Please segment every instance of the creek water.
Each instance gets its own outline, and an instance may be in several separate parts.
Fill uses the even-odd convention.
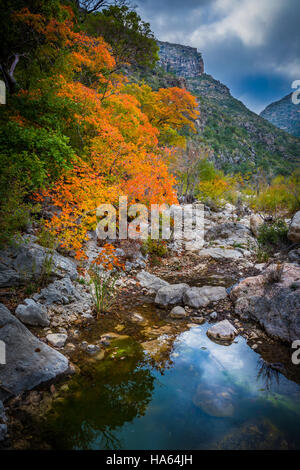
[[[149,360],[138,343],[133,339],[123,339],[114,343],[114,353],[101,360],[94,359],[82,364],[81,373],[72,378],[65,391],[54,404],[47,416],[41,433],[44,439],[55,449],[216,449],[300,449],[300,386],[290,380],[267,364],[247,344],[243,337],[239,337],[229,346],[217,344],[209,339],[206,334],[209,324],[195,326],[177,336],[167,363],[159,364]]]

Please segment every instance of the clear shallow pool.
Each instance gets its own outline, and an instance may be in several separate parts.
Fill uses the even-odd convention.
[[[62,449],[272,449],[300,449],[300,387],[266,365],[240,336],[231,346],[218,345],[207,338],[206,333],[208,325],[194,327],[178,336],[171,355],[172,364],[164,370],[158,370],[149,364],[139,345],[132,340],[124,340],[117,343],[119,351],[115,359],[96,360],[88,362],[81,368],[81,374],[71,381],[68,388],[55,404],[42,431],[43,437],[53,448]]]

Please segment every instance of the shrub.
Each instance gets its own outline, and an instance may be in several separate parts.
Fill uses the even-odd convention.
[[[152,237],[148,237],[148,239],[143,243],[142,248],[142,252],[144,255],[148,254],[152,257],[158,257],[160,258],[166,256],[166,255],[168,251],[166,241],[162,240],[154,240],[150,238]]]
[[[92,266],[89,272],[90,273],[91,281],[93,285],[92,294],[94,301],[97,314],[97,318],[99,318],[100,314],[108,312],[111,308],[114,302],[116,293],[116,283],[120,276],[118,269],[123,269],[123,267],[115,253],[115,248],[109,244],[103,246],[102,250],[96,259],[92,262]]]
[[[17,181],[22,187],[26,187],[27,191],[33,191],[43,186],[47,180],[49,182],[60,176],[63,170],[71,167],[71,163],[75,156],[73,151],[68,144],[68,138],[43,128],[24,127],[15,122],[11,122],[0,127],[0,145],[1,149],[0,158],[0,180],[2,185],[9,184],[13,181]]]
[[[265,283],[268,284],[272,284],[279,283],[282,279],[282,278],[284,271],[284,265],[280,263],[277,263],[276,266],[272,267],[268,272],[265,279]]]
[[[116,290],[116,282],[119,277],[119,273],[108,272],[104,272],[98,265],[94,265],[90,272],[91,279],[93,286],[92,294],[97,314],[97,318],[99,318],[100,314],[108,312],[112,306],[115,298]]]
[[[269,213],[276,216],[278,213],[291,214],[300,209],[300,173],[296,171],[289,177],[279,176],[273,179],[270,185],[265,185],[259,190],[258,194],[251,197],[250,206],[257,211]]]
[[[274,248],[279,247],[288,243],[287,235],[288,233],[288,225],[284,221],[280,219],[276,221],[271,223],[265,223],[260,226],[259,229],[258,241],[261,246],[270,246]]]
[[[0,247],[2,247],[13,242],[18,235],[27,228],[31,221],[32,213],[36,210],[38,206],[34,206],[24,201],[23,199],[26,192],[20,184],[16,183],[11,185],[1,185],[0,196]]]

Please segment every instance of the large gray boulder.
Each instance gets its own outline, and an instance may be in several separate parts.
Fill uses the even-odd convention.
[[[216,260],[228,261],[235,260],[239,259],[243,257],[243,255],[239,250],[222,248],[207,248],[199,251],[198,254],[201,258],[212,258]]]
[[[220,244],[228,246],[234,246],[239,245],[245,248],[254,247],[257,245],[257,242],[253,236],[249,228],[239,223],[229,222],[221,224],[217,224],[215,225],[207,231],[205,237],[206,241],[214,241]]]
[[[300,243],[300,211],[298,211],[294,216],[290,224],[288,234],[288,238],[295,243]]]
[[[78,291],[73,284],[70,278],[66,276],[66,278],[60,280],[56,280],[45,288],[41,290],[40,294],[35,294],[33,297],[34,299],[43,303],[46,305],[57,304],[68,304],[76,300],[80,300],[81,297]]]
[[[61,255],[55,251],[53,252],[35,243],[29,239],[16,246],[0,252],[0,287],[7,287],[19,285],[32,278],[38,278],[46,273],[52,280],[67,276],[75,280],[78,276],[76,265],[74,261]]]
[[[25,299],[23,304],[20,304],[16,309],[15,314],[19,320],[23,323],[27,325],[36,326],[40,326],[45,327],[49,325],[49,320],[47,316],[47,312],[45,307],[39,303],[36,302],[32,299]]]
[[[139,272],[136,277],[138,281],[139,281],[141,286],[147,289],[152,290],[156,292],[162,287],[168,286],[169,284],[168,282],[154,275],[143,270],[143,271]]]
[[[218,301],[223,299],[227,297],[227,292],[225,288],[220,286],[204,286],[202,287],[191,287],[184,292],[183,297],[183,301],[184,305],[186,305],[190,307],[197,308],[206,306],[212,302]]]
[[[11,395],[16,395],[26,390],[30,390],[40,384],[68,371],[69,365],[67,358],[44,343],[37,338],[14,316],[9,311],[3,304],[0,304],[0,340],[6,345],[6,364],[0,366],[0,399],[4,399]]]
[[[261,275],[247,278],[233,288],[230,295],[235,303],[235,312],[243,318],[255,320],[261,324],[269,335],[287,342],[291,342],[300,338],[300,266],[288,262],[281,266],[275,265],[270,265]]]
[[[207,335],[211,338],[218,341],[233,341],[235,337],[238,333],[235,327],[226,319],[217,323],[207,330]]]
[[[173,305],[177,305],[182,303],[182,299],[184,292],[190,287],[186,284],[182,283],[180,284],[168,285],[163,287],[158,290],[155,299],[155,303],[162,306]]]

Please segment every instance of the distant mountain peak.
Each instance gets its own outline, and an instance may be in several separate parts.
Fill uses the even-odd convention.
[[[297,105],[292,102],[292,93],[291,93],[279,100],[270,104],[262,111],[260,115],[265,119],[272,123],[277,127],[284,130],[289,133],[297,137],[300,137],[300,104]]]

